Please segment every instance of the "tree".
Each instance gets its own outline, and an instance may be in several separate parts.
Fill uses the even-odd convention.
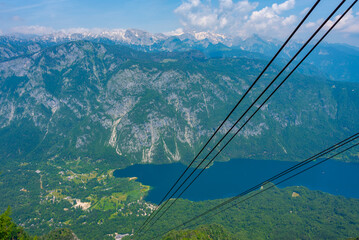
[[[11,216],[10,218],[11,210],[9,206],[6,211],[2,214],[0,216],[0,239],[5,240],[30,240],[34,239],[32,238],[26,233],[22,227],[19,227],[13,222]]]
[[[0,239],[11,239],[12,233],[14,229],[16,227],[15,223],[13,223],[11,218],[10,215],[11,211],[9,206],[6,211],[1,215],[0,216]]]

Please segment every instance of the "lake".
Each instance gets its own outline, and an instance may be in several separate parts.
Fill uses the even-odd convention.
[[[215,162],[214,165],[204,171],[203,173],[185,193],[181,198],[197,201],[232,197],[253,186],[296,164],[295,162],[264,160],[233,159],[228,162]],[[359,198],[359,163],[348,163],[330,160],[313,168],[281,184],[277,187],[298,186],[304,186],[312,190],[318,190],[336,195],[340,195],[351,198]],[[138,181],[146,185],[150,185],[152,188],[146,198],[146,200],[157,204],[184,170],[187,167],[179,163],[174,164],[154,165],[133,165],[124,169],[119,169],[114,172],[114,177],[138,177]]]

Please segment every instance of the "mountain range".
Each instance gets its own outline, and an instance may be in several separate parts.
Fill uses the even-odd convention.
[[[194,49],[202,51],[208,57],[236,57],[245,56],[266,59],[274,55],[281,45],[281,41],[274,39],[264,39],[256,35],[250,37],[245,39],[207,32],[190,32],[178,34],[154,34],[140,30],[134,29],[119,29],[117,30],[106,31],[100,30],[96,31],[62,32],[56,32],[42,36],[17,34],[0,36],[0,61],[9,59],[13,57],[37,52],[44,48],[72,41],[87,40],[93,42],[115,45],[127,46],[137,50],[149,52],[156,52],[160,51],[167,52],[189,51]],[[356,70],[359,66],[356,60],[359,53],[359,48],[343,44],[336,44],[322,43],[317,50],[313,52],[308,60],[307,66],[316,76],[321,74],[327,78],[336,81],[357,81],[359,75]],[[287,59],[291,56],[298,50],[302,43],[297,41],[291,41],[280,56],[283,59]]]
[[[54,34],[43,36],[0,36],[0,187],[0,210],[11,206],[13,220],[32,235],[45,236],[58,235],[62,232],[85,239],[110,239],[137,229],[156,206],[143,199],[151,188],[136,180],[136,176],[129,178],[115,178],[114,170],[134,164],[159,164],[177,162],[188,164],[260,73],[281,43],[276,40],[265,40],[257,36],[246,39],[235,39],[208,33],[189,33],[177,36],[154,34],[136,30],[121,30],[116,33],[80,34]],[[358,131],[359,103],[358,49],[351,46],[323,43],[318,48],[273,96],[232,142],[217,160],[223,161],[234,158],[299,161],[312,155]],[[304,188],[293,187],[284,189],[277,189],[253,199],[255,204],[242,205],[227,214],[205,223],[221,223],[225,227],[208,225],[195,229],[169,233],[166,237],[171,239],[175,236],[224,236],[245,239],[276,238],[285,239],[289,237],[334,239],[344,236],[357,236],[358,200],[311,191]],[[223,135],[280,70],[299,47],[301,42],[292,42],[267,71],[218,134]],[[179,199],[179,205],[149,234],[157,234],[224,200],[193,202]],[[359,156],[355,148],[337,160],[359,162]],[[258,107],[262,100],[253,106]],[[273,90],[277,83],[268,90]]]
[[[267,56],[262,53],[267,49],[269,54],[278,44],[265,41],[256,36],[245,41],[242,47],[230,47],[220,43],[214,44],[209,39],[199,40],[184,36],[177,38],[160,36],[128,30],[123,34],[131,40],[129,45],[102,38],[90,38],[86,35],[78,35],[75,42],[71,34],[64,37],[47,36],[24,39],[13,37],[1,37],[1,44],[0,83],[1,99],[0,116],[1,156],[6,159],[17,158],[46,158],[59,155],[102,157],[112,159],[121,158],[126,164],[158,162],[189,161],[199,149],[266,64]],[[308,153],[313,153],[356,129],[356,120],[359,114],[358,103],[358,85],[353,78],[348,83],[339,77],[333,81],[334,75],[328,79],[316,66],[324,61],[330,61],[331,53],[346,56],[330,63],[341,67],[341,78],[352,73],[351,66],[359,63],[353,60],[359,52],[352,51],[346,46],[324,44],[302,68],[260,112],[241,133],[223,159],[235,157],[269,159],[298,159]],[[270,69],[265,78],[250,96],[251,101],[286,60],[285,55]],[[245,110],[243,106],[234,116],[238,117]],[[321,68],[331,68],[329,63]],[[146,44],[155,41],[151,46]],[[229,128],[229,123],[223,131]],[[346,61],[346,65],[339,64]]]

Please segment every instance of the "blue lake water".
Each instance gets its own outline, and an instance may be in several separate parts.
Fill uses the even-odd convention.
[[[183,195],[182,198],[197,201],[232,197],[253,186],[296,164],[295,162],[264,160],[234,159],[228,162],[217,162],[203,173]],[[330,160],[313,168],[279,185],[278,187],[297,186],[304,186],[312,190],[318,190],[336,195],[340,195],[351,198],[359,198],[359,163],[347,163]],[[187,167],[179,163],[174,164],[154,165],[134,165],[124,169],[119,169],[114,172],[114,177],[138,177],[138,181],[146,185],[150,185],[152,188],[146,198],[146,200],[157,204],[184,170]]]

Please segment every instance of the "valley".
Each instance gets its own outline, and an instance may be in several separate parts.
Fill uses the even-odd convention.
[[[59,228],[69,228],[81,239],[113,239],[116,233],[131,234],[157,206],[146,198],[158,190],[156,185],[144,183],[138,173],[123,177],[114,177],[114,171],[141,164],[145,167],[164,167],[168,164],[188,164],[266,63],[268,58],[261,50],[276,48],[275,44],[270,46],[254,37],[253,44],[241,42],[243,50],[206,40],[159,38],[150,44],[126,43],[95,38],[62,39],[57,42],[48,39],[23,41],[1,37],[0,89],[0,210],[11,207],[13,220],[31,234],[40,236]],[[359,114],[359,82],[354,79],[343,81],[334,69],[330,78],[312,65],[321,66],[322,59],[317,54],[308,65],[303,66],[259,112],[208,171],[234,158],[289,165],[311,155],[356,131]],[[357,196],[346,195],[340,191],[337,196],[298,186],[294,183],[270,191],[230,211],[229,218],[220,215],[201,223],[201,230],[218,229],[235,239],[258,239],[293,236],[304,239],[312,239],[321,236],[326,239],[347,238],[359,235],[358,220],[359,213]],[[231,195],[215,195],[211,197],[186,200],[180,199],[172,214],[163,218],[148,236],[153,236],[220,202]],[[247,106],[278,71],[284,59],[292,53],[287,52],[269,71],[243,104]],[[358,151],[354,149],[334,160],[339,164],[359,164]],[[239,108],[220,133],[224,134],[246,108]],[[328,53],[345,51],[331,44],[324,46]],[[353,71],[353,64],[344,65],[343,77]],[[348,61],[359,52],[353,51]],[[296,229],[289,228],[296,223]]]
[[[144,217],[153,211],[155,206],[142,200],[150,188],[128,178],[117,179],[113,178],[113,170],[106,170],[93,167],[88,159],[77,159],[73,161],[65,161],[54,158],[43,164],[18,165],[1,174],[1,180],[0,189],[4,194],[2,198],[2,206],[12,206],[13,216],[19,218],[20,223],[29,233],[41,235],[55,228],[64,227],[70,228],[80,236],[93,239],[100,238],[112,227],[122,221],[133,221],[140,216]],[[130,231],[126,224],[121,224],[113,229],[123,228]],[[85,229],[91,226],[95,229],[89,232]],[[15,202],[12,196],[18,196]],[[111,225],[107,226],[110,221]]]

